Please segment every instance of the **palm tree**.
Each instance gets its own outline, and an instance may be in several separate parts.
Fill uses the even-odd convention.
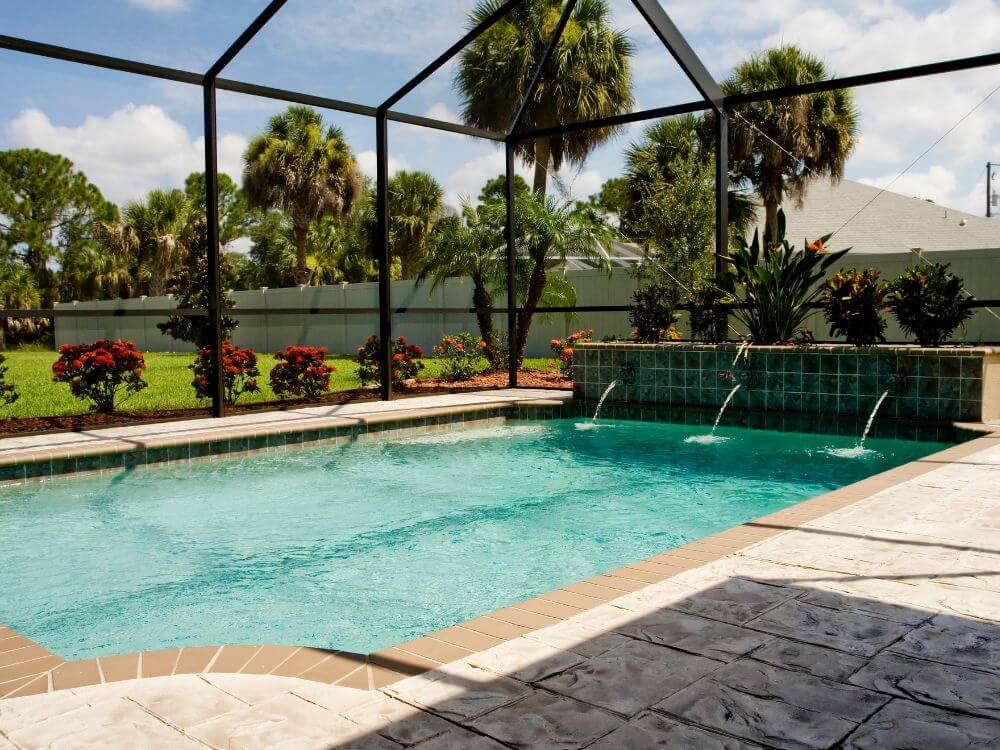
[[[440,222],[429,243],[429,256],[417,279],[418,284],[431,277],[433,290],[450,278],[469,276],[473,285],[472,305],[478,310],[476,316],[481,338],[486,344],[485,354],[492,368],[498,369],[503,365],[502,353],[496,351],[492,314],[493,302],[491,288],[503,275],[503,234],[483,221],[479,210],[466,200],[462,202],[461,217],[449,217]]]
[[[735,170],[756,189],[765,207],[765,236],[774,237],[777,229],[777,213],[785,198],[791,198],[800,203],[812,178],[825,176],[836,182],[842,178],[846,162],[858,142],[859,120],[851,91],[846,88],[808,95],[739,105],[731,121],[731,146]],[[791,45],[769,49],[740,64],[722,85],[726,95],[829,80],[830,74],[822,60]]]
[[[277,208],[285,212],[291,219],[296,253],[296,281],[301,284],[308,284],[310,276],[307,259],[307,248],[310,225],[326,216],[348,214],[362,189],[362,184],[355,160],[341,130],[335,127],[324,128],[321,115],[311,108],[303,106],[290,106],[285,112],[271,118],[266,132],[256,137],[250,144],[244,156],[244,191],[250,205],[261,210]]]
[[[390,247],[393,256],[399,259],[401,277],[405,279],[412,278],[419,272],[426,256],[426,242],[442,212],[443,190],[430,174],[418,171],[399,171],[389,182]]]
[[[534,311],[541,303],[556,304],[555,299],[566,300],[567,306],[574,305],[572,287],[558,274],[549,270],[562,266],[572,257],[585,259],[610,272],[610,264],[606,248],[617,234],[605,223],[592,219],[588,212],[577,211],[574,205],[536,192],[515,194],[515,251],[517,255],[517,278],[515,282],[521,305],[529,311],[519,315],[515,350],[518,364],[522,362]],[[500,228],[504,226],[506,210],[504,203],[497,201],[482,206],[483,219],[496,235],[502,236]]]
[[[635,48],[624,32],[609,27],[610,12],[606,0],[579,0],[520,124],[524,130],[621,114],[634,108],[630,60]],[[562,13],[563,0],[523,0],[473,42],[462,54],[455,84],[464,99],[462,115],[467,124],[506,133]],[[598,128],[519,144],[520,155],[535,167],[533,190],[545,193],[548,169],[558,170],[565,159],[574,164],[581,163],[592,150],[612,136],[614,128]],[[480,0],[470,17],[470,25],[478,24],[501,6],[503,0]]]
[[[137,253],[140,267],[145,264],[149,266],[149,294],[154,297],[166,294],[169,281],[183,266],[186,256],[186,251],[180,238],[187,225],[190,206],[187,198],[181,190],[166,191],[155,189],[150,192],[144,201],[135,201],[127,204],[123,210],[123,223],[129,227],[138,244]]]
[[[0,259],[0,309],[26,309],[39,307],[41,295],[37,287],[32,273],[29,268],[19,263]],[[6,340],[12,329],[11,318],[0,318],[0,351],[6,348]],[[32,326],[37,322],[32,319],[15,321],[22,326]]]

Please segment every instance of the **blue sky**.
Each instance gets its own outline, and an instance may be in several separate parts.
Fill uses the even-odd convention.
[[[201,102],[198,88],[0,52],[0,147],[34,146],[67,154],[115,201],[125,201],[153,187],[180,185],[188,172],[201,168]],[[759,2],[680,0],[663,4],[715,76],[722,78],[746,55],[779,42],[795,42],[823,57],[837,74],[846,74],[993,51],[1000,36],[1000,3],[996,0],[836,0],[763,0]],[[462,33],[474,0],[366,0],[291,0],[223,76],[371,104],[377,104]],[[197,71],[204,71],[264,5],[263,0],[33,0],[0,0],[4,33]],[[849,177],[883,185],[1000,83],[995,68],[873,87],[856,92],[862,116],[862,140],[847,169]],[[1000,161],[999,92],[891,188],[899,192],[930,198],[949,206],[981,214],[985,161]],[[440,180],[453,204],[460,195],[475,195],[484,180],[502,170],[502,152],[485,141],[398,125],[391,126],[392,168],[423,168]],[[636,44],[635,95],[641,109],[693,99],[694,91],[626,0],[609,0],[617,27],[628,29]],[[244,145],[282,104],[220,91],[220,166],[237,177]],[[637,125],[596,151],[582,167],[564,168],[557,181],[566,193],[584,197],[621,171],[622,151],[639,134]],[[453,68],[448,67],[402,101],[400,110],[455,120],[460,105],[451,87]],[[343,128],[365,171],[373,172],[374,125],[366,118],[326,111],[327,119]]]

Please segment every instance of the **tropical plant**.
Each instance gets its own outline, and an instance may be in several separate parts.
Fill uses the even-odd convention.
[[[679,303],[679,295],[676,285],[669,283],[653,283],[634,292],[629,314],[629,322],[633,329],[633,340],[642,343],[657,343],[665,339],[673,338],[670,333],[677,320],[676,310]]]
[[[505,200],[506,190],[506,175],[502,173],[495,177],[488,179],[479,193],[478,199],[480,203],[499,200],[501,201]],[[528,191],[530,188],[525,179],[516,173],[513,178],[515,193]]]
[[[262,210],[277,208],[285,212],[291,220],[296,257],[295,273],[297,282],[305,285],[311,279],[306,256],[310,225],[326,216],[349,214],[363,187],[355,160],[341,130],[335,127],[324,128],[321,116],[312,108],[296,105],[271,118],[266,132],[252,140],[245,154],[244,189],[249,206]]]
[[[765,206],[765,236],[770,241],[776,236],[778,209],[787,197],[800,202],[811,180],[823,175],[836,182],[842,178],[845,164],[858,142],[859,118],[850,89],[837,89],[801,96],[759,101],[737,105],[730,120],[730,143],[733,166],[739,177],[751,183]],[[828,80],[831,76],[822,60],[792,45],[783,45],[763,51],[737,66],[733,74],[721,85],[725,94],[731,95]]]
[[[122,340],[99,340],[88,344],[60,346],[58,359],[53,365],[53,382],[68,383],[73,396],[84,401],[89,401],[93,410],[102,413],[114,413],[116,399],[120,392],[132,395],[146,388],[149,384],[141,378],[146,366],[142,352],[136,348],[135,342]]]
[[[800,331],[822,289],[819,284],[829,268],[849,251],[828,252],[825,247],[828,235],[806,245],[802,251],[797,251],[785,238],[785,215],[779,210],[774,241],[762,243],[757,229],[750,244],[741,238],[739,249],[728,257],[729,267],[717,280],[720,290],[740,302],[732,313],[747,327],[754,344],[777,344],[791,342]]]
[[[526,130],[611,116],[631,111],[633,103],[630,59],[635,49],[624,31],[613,29],[609,24],[610,11],[606,0],[580,0],[576,5],[540,83],[526,109],[520,126]],[[503,133],[508,129],[560,18],[564,0],[526,0],[517,4],[462,52],[454,86],[464,100],[462,115],[467,124]],[[518,144],[520,156],[535,166],[533,190],[544,193],[549,169],[557,172],[565,159],[575,165],[583,162],[587,155],[613,135],[615,128],[596,128]],[[470,27],[478,24],[502,6],[504,0],[480,0],[470,16]]]
[[[224,382],[223,398],[227,405],[234,405],[244,393],[256,393],[260,391],[257,379],[260,375],[256,352],[247,348],[237,348],[229,339],[222,342],[221,359]],[[209,399],[213,397],[213,378],[212,347],[204,347],[198,350],[196,359],[190,366],[194,375],[192,383],[198,399]]]
[[[187,252],[182,241],[182,235],[188,223],[190,204],[184,193],[178,189],[167,191],[156,189],[149,192],[144,200],[129,202],[124,208],[122,214],[122,231],[124,236],[130,236],[135,246],[135,256],[140,267],[148,268],[149,287],[150,296],[160,296],[167,293],[170,280],[182,269]]]
[[[478,338],[466,332],[456,334],[444,335],[440,343],[434,347],[434,351],[441,365],[442,377],[446,380],[455,382],[468,380],[478,374],[486,363],[484,355],[486,344],[482,339]]]
[[[212,281],[208,266],[209,242],[207,224],[203,221],[196,224],[187,242],[187,260],[177,299],[177,306],[182,309],[207,309],[211,299]],[[177,340],[193,343],[199,349],[209,346],[212,340],[212,321],[207,317],[196,317],[176,315],[169,317],[165,323],[157,324],[157,328],[163,333]],[[222,315],[220,338],[227,340],[238,325],[238,321],[227,315]],[[223,306],[227,308],[233,307],[235,303],[231,296],[219,289]]]
[[[401,277],[405,279],[413,278],[421,272],[426,259],[428,238],[431,234],[442,212],[443,189],[429,174],[418,171],[398,171],[388,183],[389,231],[390,252],[393,257],[399,259]]]
[[[497,232],[497,227],[484,221],[481,213],[468,202],[463,202],[461,215],[442,220],[430,239],[428,258],[417,278],[418,284],[431,277],[433,290],[450,278],[468,276],[473,283],[472,306],[477,310],[476,315],[480,336],[486,344],[485,354],[492,370],[498,370],[505,366],[506,358],[501,362],[501,353],[494,345],[494,332],[492,315],[493,299],[490,288],[503,274],[503,234]]]
[[[832,336],[843,335],[848,343],[857,346],[872,346],[885,341],[886,323],[882,313],[886,308],[888,286],[877,269],[869,268],[863,271],[853,268],[836,273],[827,279],[823,286],[822,302],[826,321],[831,325],[830,332]]]
[[[402,386],[405,381],[416,378],[420,370],[424,369],[424,364],[420,361],[424,355],[423,350],[415,344],[409,344],[403,336],[399,336],[392,342],[390,378],[393,386]],[[381,350],[380,338],[373,333],[366,340],[363,346],[359,347],[355,359],[359,366],[358,373],[362,386],[381,383],[379,358]]]
[[[621,197],[621,223],[625,236],[648,247],[653,267],[646,269],[661,282],[671,278],[688,290],[696,279],[710,272],[713,267],[715,224],[715,167],[714,142],[709,142],[709,121],[691,114],[659,121],[647,127],[640,139],[629,146],[626,152],[626,169]],[[737,188],[728,192],[730,234],[734,244],[756,221],[756,204],[752,198]]]
[[[898,278],[889,282],[888,305],[905,333],[914,336],[922,346],[935,347],[948,339],[956,329],[972,316],[973,312],[969,305],[969,297],[962,278],[948,271],[949,264],[929,263],[907,267]]]
[[[0,308],[9,309],[28,309],[37,307],[41,301],[41,296],[35,284],[33,276],[28,268],[18,262],[0,260]],[[18,332],[25,319],[0,318],[0,350],[5,349],[8,337],[13,333]]]
[[[591,342],[593,335],[593,329],[586,329],[577,331],[568,335],[565,339],[551,339],[550,347],[562,373],[569,379],[573,379],[575,348],[577,344]]]
[[[57,275],[54,265],[60,263],[66,251],[78,244],[92,242],[95,226],[101,222],[113,222],[117,217],[117,210],[83,174],[75,169],[71,161],[61,156],[36,149],[0,150],[0,250],[8,249],[0,259],[20,261],[29,269],[43,306],[49,306],[57,297]]]
[[[610,263],[606,249],[618,234],[604,222],[595,220],[587,213],[578,211],[569,203],[535,192],[515,194],[514,209],[516,268],[515,288],[517,295],[526,311],[518,315],[515,348],[518,366],[522,361],[535,310],[539,305],[572,307],[575,303],[575,290],[561,274],[549,270],[564,266],[569,258],[586,260],[597,267],[610,271]],[[484,223],[498,233],[505,223],[506,206],[498,201],[482,206],[481,213]]]
[[[220,246],[225,247],[245,234],[250,220],[250,211],[243,191],[227,173],[219,172],[218,177],[219,230]],[[185,181],[184,193],[189,204],[187,231],[191,231],[200,220],[206,220],[206,193],[204,172],[196,172],[190,174]]]
[[[722,305],[728,300],[725,293],[712,282],[704,280],[695,281],[684,301],[688,304],[691,335],[694,340],[706,343],[720,343],[726,340],[728,324],[728,313]]]
[[[19,394],[14,383],[7,381],[7,376],[8,368],[5,362],[5,357],[0,354],[0,407],[8,406],[19,400]]]
[[[282,399],[296,397],[315,398],[329,391],[331,375],[336,369],[324,362],[329,351],[326,347],[288,346],[275,354],[276,362],[269,375],[272,391]]]

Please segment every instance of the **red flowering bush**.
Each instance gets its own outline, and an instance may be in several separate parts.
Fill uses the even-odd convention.
[[[260,391],[256,378],[260,376],[256,353],[250,349],[239,349],[229,340],[222,342],[222,367],[224,375],[224,399],[226,404],[233,405],[245,393],[256,393]],[[212,398],[212,351],[209,346],[198,350],[198,355],[191,367],[195,376],[192,382],[198,398],[207,399]]]
[[[445,335],[442,339],[440,344],[434,347],[434,351],[441,363],[442,378],[451,381],[462,381],[471,379],[487,364],[486,353],[487,345],[483,340],[468,333],[463,332],[455,335]]]
[[[585,329],[570,334],[564,339],[551,339],[550,346],[554,354],[560,370],[564,374],[569,378],[573,378],[573,366],[574,348],[577,343],[590,342],[593,335],[593,329]]]
[[[0,354],[0,407],[6,406],[12,404],[19,399],[19,395],[14,384],[6,382],[6,375],[8,368],[4,363],[6,358]]]
[[[110,413],[114,411],[116,398],[121,390],[131,395],[144,389],[149,385],[141,378],[146,366],[143,355],[136,347],[135,342],[122,340],[99,340],[91,343],[76,346],[66,345],[59,347],[59,357],[53,365],[53,381],[67,383],[74,397],[91,402],[91,408],[96,412]]]
[[[270,372],[270,382],[272,390],[281,398],[300,397],[316,397],[327,392],[330,386],[330,377],[336,368],[325,364],[325,358],[329,352],[326,347],[289,346],[274,355],[277,362]]]
[[[404,381],[415,378],[420,370],[424,369],[424,365],[420,360],[425,354],[419,346],[408,343],[404,337],[400,336],[393,341],[391,357],[391,378],[393,385],[402,385]],[[379,358],[381,347],[379,337],[374,334],[367,338],[363,346],[359,347],[355,359],[359,366],[359,375],[362,386],[380,383]]]

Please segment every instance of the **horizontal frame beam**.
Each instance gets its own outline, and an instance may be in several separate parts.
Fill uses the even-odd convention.
[[[207,317],[208,310],[195,308],[171,309],[71,309],[67,307],[51,309],[0,309],[0,318],[75,318],[98,317]],[[504,307],[481,308],[473,307],[411,307],[403,306],[392,309],[393,314],[466,314],[491,313],[496,315],[529,313],[533,314],[603,312],[629,312],[631,305],[592,305],[588,306],[556,306],[529,308],[523,307],[508,308]],[[224,313],[228,315],[379,315],[379,307],[363,308],[300,307],[296,308],[237,308],[224,308]],[[969,309],[1000,308],[1000,299],[974,299],[967,302]],[[720,309],[735,310],[745,306],[740,304],[723,304],[715,306]],[[690,309],[690,305],[682,303],[675,308],[682,311]],[[822,309],[821,303],[812,303],[812,309]]]
[[[761,91],[744,93],[727,96],[724,101],[726,108],[735,105],[824,92],[838,89],[851,88],[949,73],[1000,65],[1000,52],[931,63],[830,79],[813,83],[796,85]]]
[[[511,136],[513,141],[520,142],[555,135],[586,130],[595,128],[614,127],[632,123],[696,112],[709,110],[713,107],[707,102],[699,100],[680,104],[638,111],[587,121],[583,121],[516,133]]]
[[[0,35],[0,48],[53,59],[166,80],[195,85],[202,85],[204,78],[202,74],[105,55],[4,35]]]
[[[207,77],[202,74],[54,45],[4,35],[0,35],[0,48],[40,57],[191,85],[203,86]],[[306,105],[370,117],[375,117],[376,107],[336,99],[224,78],[217,78],[214,85],[218,89],[241,94]],[[504,141],[504,134],[412,114],[389,111],[386,117],[392,121],[497,141]]]

